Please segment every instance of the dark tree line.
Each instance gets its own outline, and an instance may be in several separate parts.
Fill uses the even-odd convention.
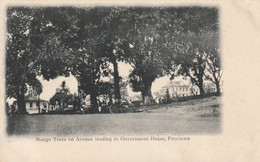
[[[152,84],[156,78],[166,75],[171,75],[182,74],[190,77],[191,81],[199,87],[202,95],[203,93],[203,79],[206,78],[212,81],[216,84],[219,92],[219,83],[222,70],[221,71],[219,51],[218,13],[216,8],[183,7],[175,8],[156,7],[152,8],[132,7],[91,7],[87,8],[65,7],[29,8],[21,7],[8,7],[7,12],[6,78],[6,97],[16,97],[20,113],[25,113],[24,95],[27,91],[26,84],[35,87],[39,85],[36,77],[42,75],[44,79],[52,79],[58,76],[65,76],[74,75],[78,80],[80,92],[86,95],[90,95],[92,107],[97,109],[97,97],[103,90],[107,89],[112,91],[117,103],[121,101],[120,88],[120,78],[118,70],[118,63],[120,61],[130,64],[133,68],[129,76],[130,84],[135,92],[142,92],[143,100],[146,96],[152,98],[151,90]],[[103,83],[100,78],[109,76],[113,76],[113,84],[109,83]],[[109,64],[113,64],[113,69],[110,69]],[[109,86],[104,89],[104,85]]]

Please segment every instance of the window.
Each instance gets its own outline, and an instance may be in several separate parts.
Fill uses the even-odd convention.
[[[38,107],[40,105],[38,101],[36,104]]]
[[[33,105],[32,101],[31,103],[30,101],[30,107],[34,106]]]

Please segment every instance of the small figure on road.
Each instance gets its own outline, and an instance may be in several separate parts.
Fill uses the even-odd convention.
[[[59,106],[58,101],[56,101],[55,106],[55,111],[58,111],[59,110]]]
[[[129,106],[132,106],[130,107],[134,106],[131,99],[129,101]]]

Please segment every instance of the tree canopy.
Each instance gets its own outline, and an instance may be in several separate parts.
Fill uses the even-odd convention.
[[[13,97],[17,99],[17,101],[20,113],[25,113],[24,95],[27,91],[26,84],[33,85],[32,83],[36,81],[36,76],[41,75],[46,79],[51,79],[61,75],[68,75],[68,72],[65,60],[66,56],[64,52],[59,43],[59,35],[55,35],[55,28],[50,22],[49,17],[47,17],[48,9],[44,8],[39,8],[11,7],[7,9],[7,30],[6,59],[6,93],[7,97]]]
[[[41,87],[36,77],[42,75],[44,79],[49,80],[61,75],[65,76],[74,75],[78,80],[80,91],[86,95],[90,95],[92,107],[97,108],[97,97],[101,91],[113,90],[114,96],[118,103],[121,99],[120,88],[120,76],[118,70],[118,62],[122,61],[131,65],[133,68],[129,76],[130,84],[134,91],[142,93],[143,98],[147,96],[152,98],[151,89],[152,84],[156,78],[170,74],[174,75],[178,74],[182,75],[189,76],[192,82],[200,88],[201,94],[203,94],[203,80],[207,78],[219,85],[220,78],[219,35],[218,12],[217,8],[203,7],[89,7],[85,8],[73,7],[43,7],[39,8],[27,7],[8,7],[7,12],[6,77],[6,93],[7,97],[13,97],[17,99],[19,108],[23,114],[25,112],[24,95],[27,91],[25,84],[38,88],[39,93]],[[109,75],[113,75],[113,86],[109,83],[102,83],[100,79]],[[108,89],[104,88],[105,84],[109,85]],[[110,70],[110,64],[114,66]]]

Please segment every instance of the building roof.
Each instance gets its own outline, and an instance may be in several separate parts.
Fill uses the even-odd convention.
[[[190,85],[173,85],[173,87],[190,87]]]
[[[42,99],[35,97],[37,96],[29,95],[25,97],[24,101],[27,102],[49,102],[45,100],[43,100]]]
[[[49,101],[38,99],[40,100],[26,100],[26,99],[23,101],[28,102],[47,102]]]

